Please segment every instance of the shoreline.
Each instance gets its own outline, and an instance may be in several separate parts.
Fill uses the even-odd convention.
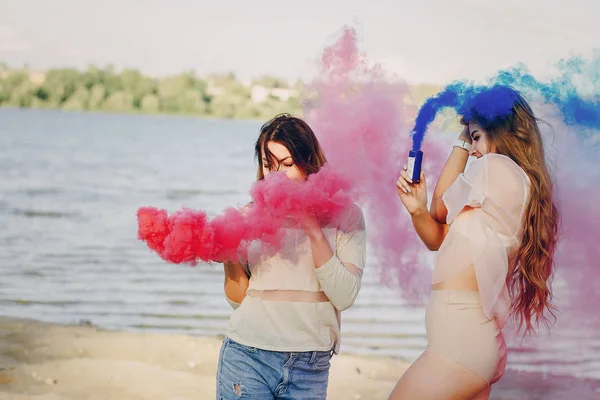
[[[198,337],[180,334],[149,333],[108,330],[89,325],[63,325],[32,320],[0,316],[0,400],[77,400],[81,399],[172,400],[214,399],[217,362],[222,339],[217,337]],[[332,358],[327,399],[336,400],[366,400],[387,399],[397,381],[410,364],[390,357],[353,355],[345,354],[342,347],[342,353]],[[506,370],[505,376],[493,387],[491,400],[585,400],[600,399],[600,380]]]
[[[58,112],[78,114],[103,115],[120,116],[141,116],[156,117],[177,118],[196,119],[212,121],[236,121],[252,123],[260,123],[264,122],[264,118],[254,118],[232,117],[230,118],[221,116],[209,115],[204,115],[192,113],[154,112],[132,111],[121,110],[117,111],[98,109],[84,109],[80,110],[72,109],[65,109],[57,107],[36,107],[32,106],[22,107],[4,105],[0,104],[0,109],[9,110],[26,110],[43,111]],[[297,116],[302,113],[296,112]],[[292,110],[290,113],[294,113]]]

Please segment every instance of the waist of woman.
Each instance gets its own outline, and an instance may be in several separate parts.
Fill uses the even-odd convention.
[[[248,289],[246,295],[252,297],[259,298],[268,301],[291,302],[304,302],[308,303],[329,302],[329,299],[323,291],[316,291],[318,292],[299,290],[266,290]]]
[[[477,282],[476,274],[473,266],[470,266],[459,273],[441,282],[432,285],[432,290],[446,290],[469,291],[478,291],[479,289]]]

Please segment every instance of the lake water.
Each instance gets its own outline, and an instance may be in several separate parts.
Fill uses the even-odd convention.
[[[260,122],[212,120],[157,116],[116,115],[34,110],[0,109],[0,307],[2,314],[61,323],[88,321],[103,328],[211,335],[222,334],[231,309],[223,297],[223,272],[220,264],[193,267],[167,264],[136,238],[136,209],[148,205],[175,211],[184,206],[219,214],[225,207],[244,204],[249,199],[248,190],[255,177],[253,146]],[[375,267],[367,266],[362,290],[354,307],[343,313],[343,352],[392,356],[413,360],[425,348],[424,308],[407,306],[397,289],[381,287]],[[554,331],[545,347],[529,351],[512,352],[509,359],[510,369],[594,378],[600,378],[600,341],[598,333],[568,327]]]

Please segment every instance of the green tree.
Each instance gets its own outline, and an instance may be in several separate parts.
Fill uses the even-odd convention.
[[[161,109],[164,111],[174,113],[182,112],[187,113],[205,113],[206,109],[205,95],[204,91],[206,85],[197,79],[194,74],[188,72],[164,79],[159,82],[157,91],[161,104]]]
[[[141,101],[147,94],[153,94],[157,92],[157,84],[155,79],[149,78],[144,76],[137,70],[133,70],[129,69],[124,71],[121,75],[122,86],[123,90],[133,95],[133,104],[135,108],[140,108]]]
[[[123,91],[123,83],[120,75],[117,73],[115,73],[114,66],[110,65],[103,70],[101,83],[102,83],[106,91],[106,96],[108,97],[112,95],[113,93]]]
[[[121,91],[114,92],[110,95],[106,99],[103,104],[103,109],[110,111],[118,111],[125,112],[134,110],[133,103],[133,95],[125,91],[121,90]]]
[[[257,119],[261,117],[261,112],[260,108],[256,105],[252,103],[246,103],[235,109],[234,116],[235,118],[248,119]]]
[[[41,86],[48,97],[47,101],[57,106],[61,106],[76,90],[80,73],[74,69],[52,69],[47,72],[45,80]]]
[[[157,95],[153,94],[146,94],[142,99],[139,107],[141,111],[148,113],[156,113],[160,111],[160,101]]]
[[[102,84],[96,84],[91,87],[89,96],[88,105],[88,109],[93,110],[98,110],[102,109],[102,106],[107,95],[106,90]]]
[[[211,83],[216,87],[227,88],[238,83],[236,76],[233,72],[230,72],[222,74],[212,74],[208,76],[207,81]]]
[[[94,85],[100,84],[104,84],[105,75],[106,75],[105,71],[94,66],[90,65],[84,72],[80,74],[79,79],[79,86],[82,86],[89,90],[91,90]]]
[[[225,118],[229,119],[232,118],[236,115],[236,108],[235,104],[228,99],[223,96],[222,97],[218,97],[214,99],[210,102],[209,108],[211,115],[218,117]]]
[[[87,110],[90,98],[90,92],[87,88],[83,87],[79,87],[72,96],[71,95],[63,105],[62,108],[68,110]]]
[[[283,79],[267,75],[264,75],[254,82],[254,84],[264,86],[262,87],[271,88],[289,88],[288,82]]]
[[[28,74],[24,71],[13,71],[7,72],[3,72],[4,78],[0,82],[0,103],[8,103],[13,95],[13,94],[24,82],[29,81]]]
[[[7,103],[8,105],[18,107],[32,107],[32,102],[35,96],[34,94],[36,89],[35,85],[27,79],[22,81],[17,87],[13,89],[11,93],[10,98]]]

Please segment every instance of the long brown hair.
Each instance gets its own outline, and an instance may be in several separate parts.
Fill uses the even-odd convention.
[[[271,141],[279,143],[285,146],[290,153],[294,162],[303,175],[306,176],[319,171],[322,166],[326,163],[326,159],[319,143],[314,133],[308,124],[301,118],[286,113],[278,115],[264,124],[261,128],[259,136],[255,144],[255,157],[258,163],[257,179],[261,180],[264,179],[262,164],[263,155],[267,162],[267,166],[272,169],[276,161],[276,159],[267,147],[267,142]]]
[[[559,224],[559,214],[553,199],[553,185],[546,162],[542,138],[536,118],[531,108],[519,92],[514,91],[516,100],[513,105],[512,110],[507,116],[490,120],[472,111],[470,121],[463,118],[462,123],[477,122],[486,131],[490,147],[495,147],[495,152],[509,157],[524,170],[530,179],[530,197],[523,216],[522,227],[523,236],[520,247],[516,252],[516,266],[507,278],[507,285],[512,299],[511,314],[517,319],[519,329],[525,324],[525,332],[534,331],[534,321],[537,328],[540,321],[548,323],[547,312],[554,318],[551,285],[554,273],[554,254],[556,246]]]

